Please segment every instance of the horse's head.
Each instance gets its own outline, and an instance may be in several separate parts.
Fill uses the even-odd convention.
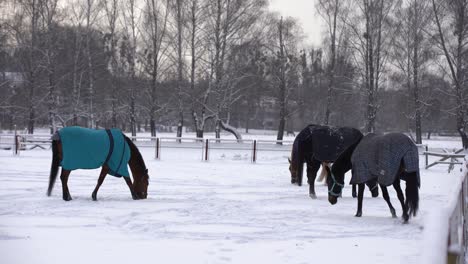
[[[334,171],[327,166],[325,166],[325,168],[327,172],[327,178],[328,194],[328,198],[329,202],[333,205],[337,203],[338,197],[340,197],[344,186],[344,173],[342,173]]]
[[[288,158],[289,164],[289,169],[291,176],[291,184],[293,184],[297,183],[297,168],[296,163],[293,163],[290,158]]]
[[[141,173],[137,173],[139,174],[134,175],[133,189],[136,197],[134,198],[139,199],[146,199],[147,197],[147,191],[149,183],[149,180],[148,169],[146,169]]]

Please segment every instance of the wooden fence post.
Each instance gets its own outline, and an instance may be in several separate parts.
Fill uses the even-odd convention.
[[[14,135],[14,143],[15,145],[14,148],[15,146],[14,150],[14,154],[17,155],[19,154],[19,140],[18,138],[16,125],[14,125],[15,132]]]
[[[206,139],[205,146],[205,155],[204,160],[207,161],[208,161],[209,157],[209,152],[208,154],[209,150],[209,139]]]
[[[254,163],[256,163],[257,155],[257,140],[254,140],[253,142],[253,146],[252,161]]]
[[[426,145],[425,148],[426,155],[425,156],[425,165],[427,168],[428,164],[428,154],[427,156],[428,149],[428,145]]]
[[[160,139],[158,138],[156,138],[156,159],[159,160],[160,160]]]

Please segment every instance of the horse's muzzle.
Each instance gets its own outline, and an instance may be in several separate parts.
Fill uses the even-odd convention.
[[[133,198],[134,200],[147,199],[147,193],[145,192],[137,192],[137,194],[136,192],[134,196],[133,194]]]
[[[336,196],[328,195],[328,201],[331,202],[329,203],[333,205],[337,203],[337,198]]]

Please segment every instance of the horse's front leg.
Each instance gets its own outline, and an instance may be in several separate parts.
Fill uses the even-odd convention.
[[[68,201],[72,200],[72,198],[69,191],[68,184],[68,179],[71,172],[70,170],[66,170],[62,168],[61,173],[60,180],[61,178],[62,186],[63,200]]]
[[[355,198],[357,197],[356,184],[352,184],[352,197]]]
[[[109,170],[107,166],[102,166],[101,172],[99,176],[97,184],[92,194],[92,198],[95,202],[97,199],[97,193],[105,178],[108,173]]]
[[[400,184],[400,180],[398,177],[393,184],[395,191],[396,189],[397,195],[397,196],[401,204],[403,213],[402,216],[404,220],[405,224],[409,220],[408,209],[404,201],[404,195],[401,188]]]
[[[382,191],[382,194],[385,201],[386,201],[388,205],[393,218],[397,218],[395,210],[390,201],[390,198],[386,186],[379,184]]]
[[[136,195],[134,191],[132,182],[130,177],[123,177],[127,185],[128,186],[131,193],[133,199],[136,200],[139,198]]]
[[[363,182],[362,184],[358,184],[358,205],[357,212],[355,216],[357,217],[361,217],[362,215],[362,211],[363,195],[364,193],[365,185]]]
[[[317,174],[317,173],[320,168],[321,162],[317,160],[313,159],[307,162],[307,174],[309,186],[309,195],[312,199],[316,199],[317,197],[315,191],[315,181]]]

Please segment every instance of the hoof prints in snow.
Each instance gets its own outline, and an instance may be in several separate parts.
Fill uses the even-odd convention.
[[[214,157],[209,163],[191,159],[185,161],[179,152],[166,150],[163,161],[153,161],[153,149],[142,149],[150,173],[149,200],[133,201],[123,179],[107,177],[98,194],[98,202],[90,200],[100,170],[84,170],[72,172],[69,182],[70,191],[74,201],[62,202],[60,179],[56,183],[52,197],[45,196],[50,166],[50,151],[30,151],[19,157],[12,156],[10,151],[0,151],[0,255],[4,256],[6,263],[31,263],[30,256],[34,256],[33,263],[49,263],[51,247],[59,260],[61,253],[71,263],[98,262],[129,263],[127,251],[137,248],[141,254],[132,256],[134,262],[146,262],[151,259],[157,259],[164,263],[251,263],[260,259],[265,263],[327,263],[331,254],[338,263],[418,263],[418,256],[421,252],[421,230],[425,213],[443,206],[455,182],[439,178],[447,169],[441,167],[428,171],[422,170],[421,214],[403,226],[401,218],[393,219],[382,197],[375,199],[365,196],[363,217],[355,218],[356,202],[351,196],[351,187],[344,188],[344,197],[333,207],[327,202],[327,187],[316,183],[317,200],[309,199],[307,185],[300,187],[290,184],[287,160],[282,157],[283,153],[271,153],[263,159],[275,162],[251,164],[243,159],[239,161],[220,160]],[[390,196],[399,216],[402,212],[394,191],[390,188]],[[227,157],[244,157],[244,153],[233,153],[226,153]],[[29,254],[8,255],[21,249]],[[105,258],[100,252],[106,252]]]

